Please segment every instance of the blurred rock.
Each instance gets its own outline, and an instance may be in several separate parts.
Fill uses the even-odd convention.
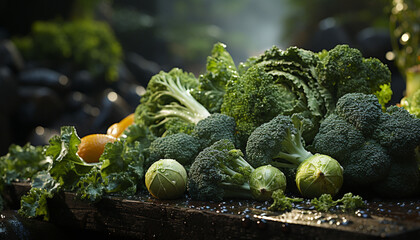
[[[4,40],[0,42],[0,66],[7,66],[14,70],[16,72],[22,70],[24,66],[24,60],[15,46],[10,40]]]
[[[389,30],[385,29],[371,28],[366,28],[357,34],[356,38],[359,48],[363,53],[364,57],[374,57],[380,59],[384,63],[389,63],[385,56],[388,51],[392,51],[392,48]]]
[[[126,101],[125,99],[124,99],[112,89],[106,89],[100,97],[101,101],[98,107],[99,111],[100,111],[98,115],[95,119],[91,127],[98,130],[101,133],[106,133],[107,128],[113,124],[122,120],[123,118],[132,113],[132,109]]]
[[[339,44],[345,44],[352,45],[351,40],[348,34],[343,27],[337,24],[335,18],[327,18],[319,22],[318,29],[312,37],[307,46],[303,47],[316,52],[322,51],[324,49],[329,50],[333,48]]]
[[[52,122],[63,112],[64,106],[63,102],[61,98],[56,92],[51,89],[46,87],[32,86],[23,86],[18,89],[19,105],[17,111],[18,120],[20,124],[26,125],[28,126],[47,125]]]
[[[52,89],[58,91],[68,90],[70,85],[70,81],[68,77],[56,71],[46,68],[34,68],[36,69],[31,69],[21,72],[18,76],[19,83],[22,85],[31,86],[38,86],[47,87]]]
[[[150,61],[138,54],[133,52],[128,52],[130,53],[126,53],[126,57],[125,62],[128,69],[134,76],[138,83],[143,86],[147,86],[147,84],[151,77],[158,73],[162,68],[156,63],[152,61]]]
[[[13,111],[13,108],[15,108],[17,103],[17,91],[18,85],[16,80],[13,75],[12,71],[8,67],[2,66],[4,67],[0,67],[0,112],[4,115],[9,115],[9,113]]]
[[[71,89],[75,91],[79,91],[83,93],[88,93],[93,91],[97,85],[97,81],[95,80],[90,72],[86,70],[83,70],[75,72],[72,78],[72,82]]]

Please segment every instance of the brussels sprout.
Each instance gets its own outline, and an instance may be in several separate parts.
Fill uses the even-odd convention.
[[[179,163],[175,160],[171,159],[162,159],[157,161],[150,166],[145,175],[145,183],[148,190],[150,194],[156,198],[161,199],[174,199],[179,198],[183,195],[186,190],[187,178],[187,174],[185,168]]]
[[[318,197],[324,194],[331,194],[332,197],[339,191],[343,183],[343,169],[339,163],[334,159],[326,155],[320,154],[316,154],[311,157],[307,159],[298,167],[296,175],[296,183],[299,190],[302,196],[310,198]]]
[[[263,201],[271,199],[271,196],[274,191],[280,189],[283,191],[286,189],[286,178],[284,174],[277,168],[270,165],[266,165],[257,168],[251,173],[249,182],[252,195],[256,200]]]

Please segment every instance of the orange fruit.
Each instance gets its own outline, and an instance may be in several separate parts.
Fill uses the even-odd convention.
[[[128,126],[132,125],[134,122],[134,112],[123,119],[119,122],[112,125],[107,129],[107,134],[112,136],[116,138],[120,137]]]
[[[99,162],[99,159],[103,152],[106,144],[112,142],[116,141],[116,138],[112,136],[105,134],[91,134],[81,138],[81,143],[79,144],[77,153],[84,161],[88,163],[92,163]]]

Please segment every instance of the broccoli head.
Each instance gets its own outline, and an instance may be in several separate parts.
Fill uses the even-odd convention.
[[[246,147],[246,152],[249,163],[254,167],[257,167],[270,164],[277,167],[297,167],[302,162],[313,155],[304,148],[302,136],[302,120],[296,115],[291,116],[278,115],[270,121],[261,125],[254,130],[248,139]]]
[[[236,149],[233,143],[226,139],[223,139],[216,142],[199,153],[192,165],[189,171],[188,186],[188,192],[193,199],[202,200],[212,200],[219,201],[228,198],[237,198],[252,199],[252,196],[248,180],[250,174],[254,169],[250,164],[246,162],[241,151]]]
[[[351,154],[340,162],[344,169],[344,177],[347,184],[351,184],[356,186],[362,186],[374,183],[381,180],[388,174],[391,164],[391,158],[386,149],[374,140],[367,140],[361,147],[357,149]]]
[[[354,126],[358,130],[366,135],[371,133],[371,132],[375,127],[377,122],[382,114],[382,108],[378,101],[378,98],[374,95],[370,95],[359,93],[354,93],[350,94],[346,94],[337,101],[335,112],[338,115]]]
[[[380,104],[385,105],[391,98],[392,92],[390,87],[391,79],[391,73],[388,67],[375,58],[364,58],[359,50],[354,48],[351,48],[347,45],[338,45],[326,53],[323,53],[321,59],[316,68],[319,83],[328,89],[335,98],[338,99],[348,93],[358,92],[368,94],[374,94],[378,97]]]
[[[198,122],[195,126],[193,130],[191,135],[195,137],[200,141],[202,148],[208,147],[217,141],[223,139],[228,139],[237,146],[239,146],[236,131],[236,124],[235,119],[229,116],[222,114],[218,113],[214,113],[208,117]]]
[[[402,168],[406,169],[405,165],[412,162],[416,163],[414,151],[420,143],[420,119],[417,119],[402,108],[394,106],[389,107],[383,112],[374,94],[348,93],[339,99],[335,111],[322,122],[318,133],[315,137],[312,146],[316,152],[329,155],[339,161],[344,169],[344,185],[353,191],[368,190],[375,188],[382,189],[377,191],[385,196],[388,190],[397,196],[406,196],[416,193],[414,189],[402,186],[399,188],[393,185],[400,174],[401,179],[409,178],[413,180],[415,186],[418,181],[418,167],[412,175],[407,169],[407,176],[403,176]]]
[[[380,144],[389,150],[390,154],[398,156],[404,156],[408,155],[411,156],[415,148],[420,145],[420,120],[403,108],[395,106],[391,106],[387,108],[387,112],[383,114],[380,120],[378,125],[373,134],[373,138],[377,140]]]
[[[366,141],[362,133],[344,119],[340,117],[336,114],[331,114],[321,123],[319,131],[315,137],[312,145],[316,151],[327,155],[335,157],[339,161],[346,158],[354,151],[359,148]]]
[[[200,145],[196,138],[184,133],[178,133],[164,137],[160,137],[155,140],[150,144],[149,151],[149,156],[146,161],[147,168],[148,167],[155,162],[161,159],[174,159],[188,169],[188,168],[192,163],[197,155],[200,151]]]

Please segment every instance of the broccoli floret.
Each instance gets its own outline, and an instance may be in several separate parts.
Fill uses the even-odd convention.
[[[139,104],[135,112],[135,120],[137,124],[144,124],[150,128],[156,136],[161,136],[165,131],[164,124],[171,119],[175,117],[194,124],[210,115],[207,109],[196,100],[191,94],[192,89],[196,88],[198,84],[198,81],[192,73],[185,72],[178,68],[174,68],[168,73],[162,71],[158,74],[152,77],[148,84],[145,95],[141,99]]]
[[[155,140],[150,144],[149,151],[149,156],[146,161],[146,166],[148,167],[155,162],[161,159],[173,159],[180,163],[187,169],[192,163],[199,152],[201,148],[199,143],[196,138],[184,133],[178,133],[164,137],[160,137]]]
[[[165,131],[162,135],[162,137],[168,136],[173,134],[180,133],[191,134],[195,126],[195,124],[190,122],[188,122],[176,117],[172,117],[174,118],[168,118],[168,121],[165,122],[164,127]]]
[[[388,173],[391,166],[391,158],[386,149],[374,140],[368,140],[359,148],[348,155],[348,158],[343,159],[340,163],[344,169],[344,177],[346,184],[350,184],[356,186],[362,186],[374,183],[384,178]]]
[[[222,114],[218,113],[214,113],[208,117],[198,122],[195,126],[191,134],[193,136],[200,140],[202,148],[205,148],[222,139],[227,139],[231,141],[235,146],[239,146],[236,131],[236,124],[235,119],[229,116]]]
[[[265,72],[263,68],[255,67],[251,67],[242,77],[235,76],[228,82],[221,113],[225,114],[232,117],[236,120],[237,127],[242,142],[246,143],[246,140],[253,130],[263,123],[267,122],[280,113],[292,112],[294,107],[298,104],[295,94],[286,86],[281,84],[276,84],[272,76]]]
[[[365,141],[363,134],[345,120],[336,114],[331,114],[321,123],[318,134],[315,137],[312,145],[316,151],[333,157],[339,161],[346,158],[354,151],[360,147]]]
[[[420,119],[416,118],[403,108],[395,106],[391,106],[387,108],[387,112],[383,114],[376,129],[375,130],[372,137],[376,140],[390,152],[390,154],[398,156],[411,156],[415,148],[420,145]]]
[[[354,93],[350,94],[346,94],[337,101],[335,113],[352,125],[361,132],[366,135],[370,135],[371,131],[376,127],[376,124],[382,114],[382,108],[378,101],[378,98],[374,95],[369,95],[361,93]]]
[[[352,195],[354,194],[350,192],[345,194],[342,198],[337,200],[333,200],[332,196],[329,194],[324,194],[319,197],[320,198],[315,198],[311,200],[311,205],[313,205],[317,211],[326,212],[330,211],[332,208],[336,207],[336,206],[343,211],[355,210],[356,209],[361,208],[366,206],[366,204],[362,197],[361,197],[357,195]]]
[[[200,152],[191,166],[189,171],[188,186],[188,192],[193,199],[202,200],[211,200],[218,201],[229,198],[236,198],[253,199],[248,181],[250,173],[255,169],[247,162],[246,162],[241,151],[236,149],[233,143],[226,139],[222,139]]]
[[[384,105],[390,100],[392,93],[390,86],[391,80],[391,73],[388,67],[375,58],[364,58],[359,50],[354,48],[351,48],[347,45],[338,45],[326,53],[322,54],[322,57],[316,68],[319,83],[330,91],[334,98],[338,99],[348,93],[357,92],[368,94],[375,94],[378,98],[380,103]]]
[[[416,119],[404,109],[394,106],[388,107],[384,113],[373,94],[349,93],[338,99],[336,110],[322,122],[318,133],[315,137],[312,146],[316,152],[329,155],[339,161],[344,169],[344,180],[345,186],[353,191],[369,191],[373,188],[381,188],[380,192],[384,197],[388,196],[387,191],[391,192],[397,196],[405,196],[416,193],[414,189],[403,186],[396,187],[398,181],[392,180],[395,185],[390,184],[388,179],[398,179],[398,173],[402,179],[407,178],[412,179],[414,184],[418,182],[418,169],[413,173],[403,177],[403,171],[398,170],[407,162],[416,162],[414,150],[420,143],[420,119]],[[399,184],[406,184],[410,181],[401,180]]]
[[[303,145],[303,140],[301,136],[302,132],[301,125],[302,127],[302,121],[298,116],[294,115],[292,117],[288,116],[278,115],[270,121],[263,124],[254,130],[248,139],[246,147],[246,152],[249,162],[253,167],[257,167],[270,164],[277,167],[298,167],[301,163],[312,155],[312,153],[306,150]]]
[[[302,202],[304,200],[301,198],[293,198],[287,197],[281,189],[278,189],[272,193],[272,197],[273,201],[272,205],[268,208],[268,210],[273,211],[288,211],[292,209],[294,203]]]

